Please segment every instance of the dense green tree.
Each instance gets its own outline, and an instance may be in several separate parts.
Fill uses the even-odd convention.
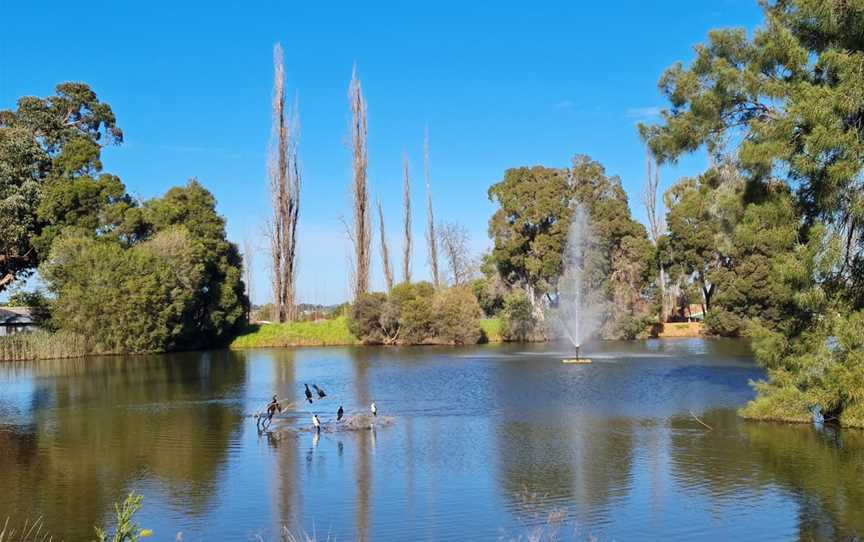
[[[77,333],[91,341],[93,350],[104,352],[147,352],[221,345],[230,340],[245,322],[247,300],[241,280],[241,263],[237,248],[225,239],[224,220],[215,212],[215,199],[199,183],[192,181],[185,187],[173,188],[163,197],[146,202],[142,208],[130,207],[140,225],[141,235],[133,245],[113,235],[94,236],[89,228],[67,226],[52,244],[50,256],[40,267],[40,273],[54,296],[51,309],[53,326]]]
[[[95,93],[84,83],[64,83],[57,86],[55,95],[43,98],[29,96],[19,99],[15,110],[0,110],[0,292],[18,277],[29,274],[47,254],[54,237],[67,225],[96,229],[116,229],[117,219],[124,213],[115,206],[126,207],[130,202],[122,186],[115,177],[101,175],[101,146],[121,143],[123,137],[110,106],[99,101]]]
[[[544,295],[553,293],[557,279],[561,272],[562,258],[572,211],[573,192],[569,184],[569,172],[565,169],[554,169],[537,166],[532,168],[522,167],[507,170],[502,181],[492,186],[488,191],[489,199],[498,204],[499,208],[490,219],[489,232],[494,241],[493,256],[503,279],[510,284],[518,284],[527,290],[531,302],[535,303]]]
[[[757,358],[768,369],[769,381],[757,385],[758,397],[743,412],[754,417],[802,421],[808,419],[807,408],[815,404],[847,425],[862,425],[864,373],[860,358],[862,332],[858,315],[864,304],[864,188],[861,181],[864,168],[864,41],[861,36],[864,8],[860,2],[796,0],[763,2],[765,23],[749,37],[743,29],[712,30],[706,43],[696,47],[696,57],[690,66],[674,65],[661,77],[660,88],[672,104],[659,125],[639,127],[654,153],[662,160],[672,160],[704,146],[715,157],[730,153],[729,144],[745,178],[747,224],[737,231],[737,250],[745,250],[749,259],[737,267],[737,277],[717,276],[730,286],[728,303],[736,303],[734,289],[759,287],[760,275],[748,276],[747,269],[772,269],[778,278],[765,293],[773,298],[765,324],[753,324]],[[772,243],[788,249],[792,223],[782,205],[765,204],[748,197],[763,190],[771,178],[779,178],[795,189],[800,217],[794,259],[762,259]],[[767,222],[769,231],[755,231]],[[742,278],[753,284],[735,284]],[[758,300],[759,293],[747,292]]]
[[[194,178],[185,187],[173,187],[162,197],[145,202],[143,209],[143,221],[149,229],[157,234],[181,226],[188,231],[190,240],[189,255],[201,274],[201,289],[187,308],[184,333],[178,347],[189,348],[225,344],[244,326],[247,301],[242,280],[242,260],[237,246],[226,239],[225,220],[215,211],[216,199]]]
[[[744,186],[743,179],[731,173],[729,165],[710,169],[696,179],[683,179],[670,188],[664,197],[668,210],[666,222],[668,230],[663,247],[670,275],[673,279],[690,280],[699,288],[703,310],[710,315],[714,296],[717,289],[716,279],[718,272],[731,267],[732,232],[740,217],[743,207],[742,195]]]
[[[644,226],[632,219],[626,194],[618,177],[607,175],[602,165],[586,156],[576,155],[570,168],[550,169],[541,167],[512,169],[507,171],[503,180],[489,189],[489,197],[500,206],[490,221],[489,231],[494,241],[492,256],[504,281],[510,286],[524,289],[536,319],[543,319],[543,309],[557,304],[559,278],[562,273],[567,237],[574,211],[580,206],[588,213],[592,238],[586,249],[583,277],[583,289],[598,298],[602,334],[607,337],[622,337],[622,328],[633,314],[641,321],[647,321],[649,308],[647,302],[650,276],[654,267],[653,249]]]
[[[168,350],[176,346],[184,331],[184,310],[196,293],[194,289],[201,283],[189,254],[189,234],[182,230],[158,235],[152,240],[127,250],[112,240],[76,235],[70,231],[55,241],[49,258],[39,269],[55,298],[52,307],[52,320],[57,327],[85,336],[94,352],[144,352]]]
[[[659,87],[672,104],[660,125],[639,127],[655,154],[663,160],[673,160],[704,145],[713,155],[723,152],[728,141],[740,141],[736,155],[750,182],[759,182],[772,174],[782,174],[797,191],[808,225],[822,220],[845,232],[845,256],[838,282],[856,284],[862,280],[860,262],[864,240],[864,191],[860,182],[864,162],[864,130],[860,127],[864,112],[864,42],[861,38],[862,7],[858,2],[795,0],[781,0],[763,3],[765,22],[749,39],[743,28],[710,31],[707,43],[696,46],[696,58],[688,68],[676,63],[662,76]]]

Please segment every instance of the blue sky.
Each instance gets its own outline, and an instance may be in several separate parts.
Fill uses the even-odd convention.
[[[607,172],[620,175],[637,219],[645,218],[639,203],[644,176],[644,150],[634,126],[665,105],[655,85],[663,70],[676,61],[690,61],[693,47],[713,28],[736,26],[752,28],[762,19],[755,0],[560,2],[468,2],[340,3],[261,0],[253,2],[32,2],[0,0],[0,108],[11,108],[20,95],[48,95],[59,81],[87,81],[104,101],[112,105],[127,142],[104,152],[105,169],[122,177],[132,195],[149,199],[194,175],[215,194],[232,240],[254,239],[261,249],[255,260],[254,300],[261,303],[270,296],[261,226],[267,214],[266,150],[269,134],[273,43],[283,43],[288,90],[298,94],[302,126],[301,157],[304,171],[300,231],[299,295],[303,302],[335,303],[347,298],[346,262],[350,250],[339,218],[349,213],[350,154],[346,145],[348,118],[347,89],[352,66],[356,61],[368,103],[370,181],[374,198],[383,200],[392,252],[398,253],[402,153],[409,153],[414,181],[415,278],[428,277],[423,239],[422,140],[425,125],[430,130],[432,182],[437,219],[457,221],[468,227],[477,253],[490,245],[486,223],[494,210],[485,193],[507,168],[524,165],[566,166],[574,153],[588,154],[605,165]],[[663,172],[663,187],[704,167],[704,157],[696,155]],[[374,286],[384,283],[375,260]]]

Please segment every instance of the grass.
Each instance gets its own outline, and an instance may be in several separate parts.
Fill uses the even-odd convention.
[[[293,346],[333,346],[358,344],[357,340],[349,331],[346,317],[342,316],[334,319],[322,320],[315,322],[294,322],[281,324],[275,323],[253,326],[249,332],[237,337],[230,345],[231,349],[284,347]]]
[[[55,359],[80,357],[88,355],[90,351],[84,338],[73,333],[63,332],[34,331],[18,333],[0,338],[0,361],[19,361],[43,359]]]
[[[25,520],[23,527],[19,529],[14,528],[10,523],[10,518],[7,518],[0,528],[0,542],[51,542],[55,539],[45,530],[43,521],[41,517],[33,521]]]
[[[500,319],[496,318],[488,318],[480,320],[480,326],[486,342],[494,343],[503,341],[501,331],[502,323]]]

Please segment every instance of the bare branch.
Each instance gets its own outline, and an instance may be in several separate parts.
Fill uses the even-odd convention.
[[[371,218],[369,212],[369,199],[367,181],[368,156],[367,151],[367,135],[366,104],[355,65],[353,70],[348,95],[352,118],[350,130],[351,136],[353,176],[352,190],[354,207],[353,236],[355,255],[355,281],[354,294],[355,298],[369,289],[369,282],[371,255]]]
[[[387,290],[390,291],[393,286],[393,272],[390,260],[388,244],[387,245],[383,209],[380,199],[377,203],[379,218],[380,242],[381,257],[382,259],[382,265],[385,276]]]
[[[403,154],[403,208],[404,212],[403,219],[404,233],[403,256],[403,281],[411,283],[411,258],[412,244],[411,221],[410,179],[410,166],[407,154]]]
[[[427,127],[424,134],[424,171],[427,196],[427,227],[426,234],[429,262],[431,270],[433,282],[436,288],[440,286],[440,280],[438,264],[437,244],[438,240],[436,234],[432,201],[431,183],[430,166],[429,132]]]

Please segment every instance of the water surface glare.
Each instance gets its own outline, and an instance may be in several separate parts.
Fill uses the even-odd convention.
[[[7,515],[15,522],[42,516],[57,540],[92,540],[92,526],[109,518],[112,504],[134,489],[146,497],[138,521],[160,540],[254,540],[278,540],[281,526],[333,540],[524,540],[537,528],[556,529],[558,540],[786,540],[849,540],[864,533],[864,431],[817,431],[811,427],[748,422],[737,418],[734,411],[754,395],[747,381],[761,377],[745,342],[716,339],[594,343],[585,349],[593,365],[564,365],[559,360],[570,353],[564,344],[396,348],[337,348],[190,353],[126,358],[116,357],[0,365],[0,528]],[[250,415],[275,394],[295,402],[297,407],[273,424],[276,432],[260,435]],[[333,421],[341,403],[349,416],[367,413],[371,400],[392,423],[348,431]],[[303,383],[320,385],[329,396],[311,405],[303,401]],[[314,411],[326,426],[320,436],[308,430]],[[690,411],[714,429],[700,426]]]

